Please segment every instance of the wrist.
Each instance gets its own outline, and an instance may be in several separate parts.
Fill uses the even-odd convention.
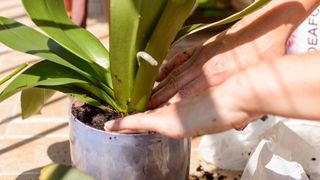
[[[253,120],[263,115],[269,113],[263,108],[265,107],[263,103],[265,98],[269,98],[265,96],[265,91],[270,91],[262,85],[265,84],[261,80],[265,77],[260,77],[259,72],[261,68],[261,64],[265,64],[265,62],[262,62],[251,66],[233,75],[224,85],[226,89],[232,90],[231,95],[232,100],[236,111],[245,113],[249,118],[246,123],[248,123]]]
[[[252,98],[252,94],[248,93],[248,89],[249,89],[247,81],[243,77],[240,72],[238,72],[230,77],[230,78],[220,85],[212,89],[211,94],[211,99],[213,99],[215,104],[215,110],[217,111],[218,119],[223,122],[225,129],[232,129],[241,130],[245,128],[252,120],[259,118],[262,114],[256,111],[258,108],[254,102],[254,99]]]

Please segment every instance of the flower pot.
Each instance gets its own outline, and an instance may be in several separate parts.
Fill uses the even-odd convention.
[[[187,138],[178,140],[165,137],[158,134],[124,134],[110,133],[93,128],[83,123],[77,119],[71,114],[69,124],[70,122],[70,135],[71,157],[73,166],[92,176],[98,180],[154,180],[159,180],[163,179],[168,180],[184,180],[188,178],[190,157],[191,139]]]

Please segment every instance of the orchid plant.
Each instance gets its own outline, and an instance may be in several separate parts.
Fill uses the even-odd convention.
[[[127,114],[131,111],[145,111],[147,106],[155,80],[162,62],[172,44],[191,34],[204,29],[229,23],[235,21],[252,12],[270,0],[261,0],[257,1],[242,11],[220,21],[209,24],[199,24],[183,27],[184,21],[188,18],[197,0],[110,0],[110,50],[108,51],[97,38],[84,29],[74,24],[69,18],[65,10],[63,0],[22,0],[25,9],[32,20],[45,34],[39,32],[14,20],[4,17],[0,17],[0,42],[15,50],[43,58],[43,59],[33,64],[24,64],[4,79],[0,81],[0,85],[7,81],[12,80],[0,94],[0,102],[21,91],[21,101],[22,117],[26,118],[40,111],[45,102],[57,91],[70,95],[77,99],[102,109],[106,109],[110,104],[116,111]]]

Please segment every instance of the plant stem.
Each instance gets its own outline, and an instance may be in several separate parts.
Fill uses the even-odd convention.
[[[136,77],[129,107],[133,110],[139,111],[143,111],[145,110],[150,97],[153,86],[161,64],[167,53],[167,52],[177,33],[181,28],[184,22],[190,13],[195,3],[195,0],[169,0],[167,3],[165,8],[157,25],[150,38],[146,47],[145,52],[149,54],[158,61],[158,66],[153,66],[145,61],[141,61]]]

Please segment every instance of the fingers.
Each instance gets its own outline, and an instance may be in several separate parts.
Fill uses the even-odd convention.
[[[173,71],[170,75],[153,90],[153,94],[148,108],[154,108],[163,103],[169,101],[170,103],[179,101],[180,99],[189,97],[198,94],[203,91],[211,87],[217,86],[223,82],[234,73],[234,68],[230,62],[220,61],[216,61],[218,62],[212,60],[206,64],[200,69],[198,63],[191,64],[192,60],[191,58],[189,61],[177,69]],[[193,66],[184,71],[184,66]]]
[[[181,124],[175,123],[180,121],[173,108],[175,106],[173,105],[169,108],[160,108],[159,111],[161,112],[150,112],[137,114],[125,117],[121,119],[109,121],[105,124],[105,130],[108,131],[122,133],[127,133],[148,132],[153,131],[168,137],[175,138],[179,138],[186,137],[185,131],[180,131],[181,127],[180,128]]]
[[[153,131],[154,129],[153,124],[154,126],[153,120],[147,115],[141,114],[137,114],[135,115],[127,116],[127,117],[116,120],[112,120],[105,123],[105,130],[110,131],[129,133],[132,132],[142,132]],[[145,121],[146,118],[149,121]]]
[[[210,90],[208,90],[199,95],[158,109],[154,111],[149,111],[149,113],[142,113],[129,116],[118,120],[110,121],[105,124],[106,131],[125,132],[136,131],[141,132],[150,131],[154,131],[165,136],[173,138],[180,138],[211,133],[216,133],[231,129],[236,122],[242,122],[247,116],[243,117],[242,113],[234,112],[233,109],[227,106],[232,106],[232,103],[228,102],[231,98],[228,96],[222,96],[221,94],[217,94]]]
[[[193,96],[194,96],[208,89],[208,88],[217,86],[223,82],[225,81],[229,74],[224,72],[222,73],[217,73],[213,75],[207,77],[206,75],[202,74],[187,84],[176,93],[169,101],[170,103],[174,103],[178,101],[176,100],[179,100]]]
[[[183,99],[194,96],[198,94],[211,87],[210,82],[208,82],[208,80],[205,76],[201,75],[201,76],[195,79],[190,82],[185,86],[182,88],[168,101],[170,104],[175,103]]]
[[[195,56],[190,59],[190,60],[171,72],[169,76],[163,81],[153,90],[153,94],[150,102],[149,105],[150,108],[154,108],[157,107],[167,101],[183,87],[188,83],[197,77],[201,74],[201,71],[197,70],[197,66],[195,65],[194,65],[196,62],[195,58],[197,57]]]
[[[195,48],[191,48],[181,53],[179,53],[169,60],[168,61],[167,63],[163,64],[160,70],[159,74],[157,78],[158,83],[159,82],[163,80],[175,69],[181,65],[188,60],[189,60],[192,55],[193,55]]]
[[[169,100],[172,96],[176,94],[183,86],[193,80],[193,79],[197,77],[199,72],[193,71],[193,68],[181,72],[181,73],[176,76],[175,75],[171,75],[165,80],[158,85],[153,92],[153,94],[149,103],[149,108],[155,108]]]

